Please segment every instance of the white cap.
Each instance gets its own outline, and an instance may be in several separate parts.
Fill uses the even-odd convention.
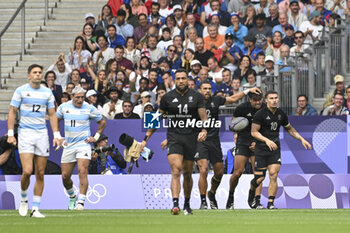
[[[86,96],[86,98],[91,97],[89,96],[97,95],[97,92],[95,90],[91,89],[92,90],[87,91]]]
[[[144,97],[151,96],[149,92],[147,91],[145,91],[141,93],[141,98]]]
[[[85,15],[85,19],[90,18],[95,18],[94,14],[92,13],[88,13]]]
[[[144,105],[143,109],[144,108],[145,110],[146,106],[152,106],[153,110],[154,108],[154,107],[152,103],[148,102]]]
[[[178,10],[183,10],[181,6],[182,5],[177,4],[175,5],[174,5],[172,9],[173,9],[174,13],[176,11],[174,10],[180,9]]]
[[[72,91],[73,96],[75,94],[81,93],[85,93],[86,92],[85,89],[84,89],[80,86],[76,86]]]
[[[268,61],[274,62],[274,60],[273,56],[269,55],[268,54],[265,58],[265,63]]]
[[[192,60],[190,64],[190,66],[196,65],[197,64],[201,65],[200,61],[195,59],[196,60]]]

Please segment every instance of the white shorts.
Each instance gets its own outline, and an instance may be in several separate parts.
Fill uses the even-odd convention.
[[[19,134],[18,137],[18,149],[20,154],[24,153],[28,153],[40,156],[48,157],[50,152],[49,147],[49,139],[48,135],[47,130],[24,130],[22,129]]]
[[[63,151],[62,157],[61,159],[61,163],[72,163],[77,161],[77,159],[86,159],[91,160],[91,148],[90,144],[86,144],[84,145],[72,148],[65,148]]]

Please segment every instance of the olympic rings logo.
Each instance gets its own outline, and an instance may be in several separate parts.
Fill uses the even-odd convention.
[[[100,202],[101,198],[105,197],[107,195],[107,191],[106,187],[102,184],[96,184],[91,188],[90,184],[86,195],[86,199],[92,204],[96,204]],[[78,194],[78,189],[74,184],[73,186],[74,192],[77,196]],[[69,197],[69,196],[65,189],[64,188],[64,192],[67,197]]]

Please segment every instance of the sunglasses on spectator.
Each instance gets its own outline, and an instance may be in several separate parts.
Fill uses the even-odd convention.
[[[170,50],[172,49],[168,50],[170,52],[175,52],[175,50]]]
[[[295,39],[302,39],[304,37],[295,37]]]

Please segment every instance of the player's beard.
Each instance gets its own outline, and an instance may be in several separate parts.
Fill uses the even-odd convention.
[[[184,88],[179,88],[177,85],[176,88],[179,92],[184,93],[188,88],[188,86],[184,86]]]

